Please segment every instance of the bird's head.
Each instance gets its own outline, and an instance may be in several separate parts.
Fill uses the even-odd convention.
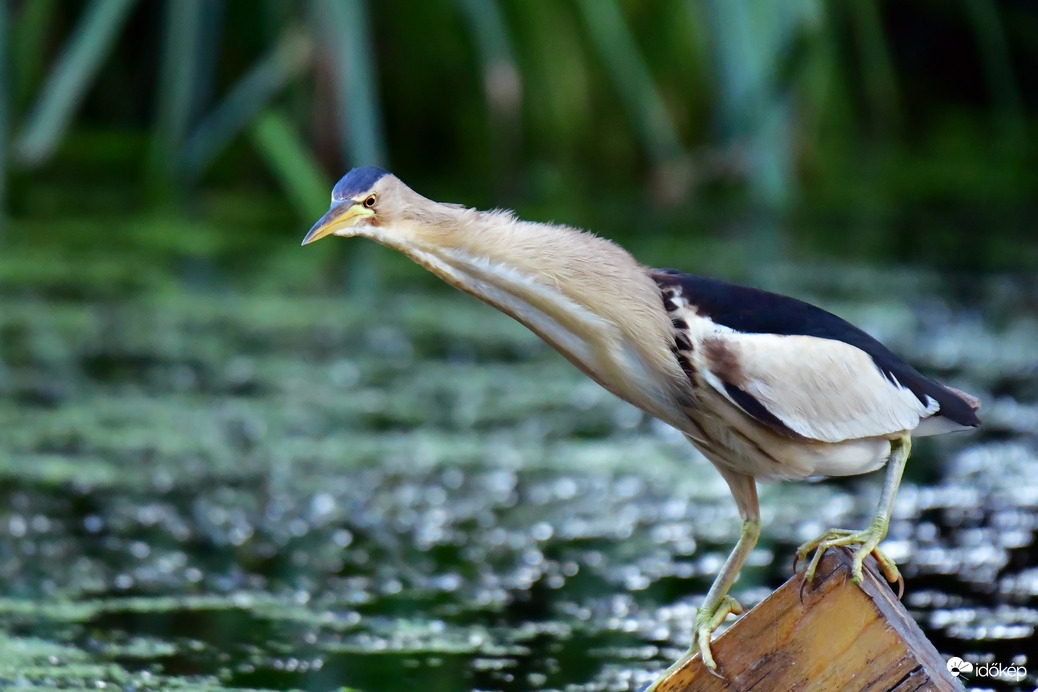
[[[459,205],[434,202],[415,192],[394,175],[378,167],[353,168],[333,188],[330,208],[309,231],[301,243],[305,245],[330,235],[345,237],[366,237],[400,251],[420,261],[415,253],[449,251],[465,240],[463,216],[467,210]]]
[[[395,176],[378,167],[363,167],[353,169],[338,182],[333,189],[330,208],[309,231],[301,244],[306,245],[329,235],[346,237],[370,234],[367,229],[381,224],[384,213],[391,206],[384,203],[400,187],[405,187]]]
[[[409,238],[414,231],[412,221],[436,222],[436,210],[457,206],[453,204],[439,204],[420,195],[402,183],[400,178],[376,166],[366,166],[355,168],[342,177],[331,191],[331,207],[305,235],[303,246],[329,236],[349,238],[356,236],[370,238],[402,250],[418,239]]]

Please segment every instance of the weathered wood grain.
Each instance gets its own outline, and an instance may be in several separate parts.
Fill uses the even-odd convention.
[[[966,688],[946,670],[946,661],[926,638],[877,570],[871,558],[867,561],[863,586],[851,582],[849,549],[830,549],[821,561],[814,583],[805,587],[801,598],[802,574],[797,574],[736,622],[713,643],[713,652],[724,680],[710,673],[697,656],[658,687],[659,692],[749,692],[912,692],[924,690],[959,692]]]

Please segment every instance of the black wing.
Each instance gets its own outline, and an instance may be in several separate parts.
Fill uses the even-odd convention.
[[[662,290],[672,289],[678,291],[697,313],[719,324],[743,333],[810,336],[844,342],[867,353],[887,379],[912,392],[921,403],[928,404],[927,397],[938,402],[940,409],[937,414],[960,425],[974,427],[980,423],[976,413],[976,400],[964,398],[961,394],[923,375],[877,340],[845,320],[811,304],[789,297],[716,279],[686,274],[670,269],[655,269],[651,274]]]

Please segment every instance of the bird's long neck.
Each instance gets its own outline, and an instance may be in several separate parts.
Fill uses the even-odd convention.
[[[487,302],[526,325],[596,381],[620,397],[669,422],[685,420],[680,410],[681,399],[690,395],[678,384],[687,381],[670,349],[674,337],[658,288],[647,272],[630,254],[612,242],[569,227],[519,221],[506,211],[485,212],[438,204],[418,218],[402,218],[378,240],[397,248],[451,284]],[[391,237],[406,237],[408,242],[394,242]]]

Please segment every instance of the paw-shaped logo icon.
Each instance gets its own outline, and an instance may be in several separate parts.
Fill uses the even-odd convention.
[[[947,670],[955,677],[963,676],[966,674],[973,673],[974,669],[973,664],[958,657],[953,657],[947,661]]]

